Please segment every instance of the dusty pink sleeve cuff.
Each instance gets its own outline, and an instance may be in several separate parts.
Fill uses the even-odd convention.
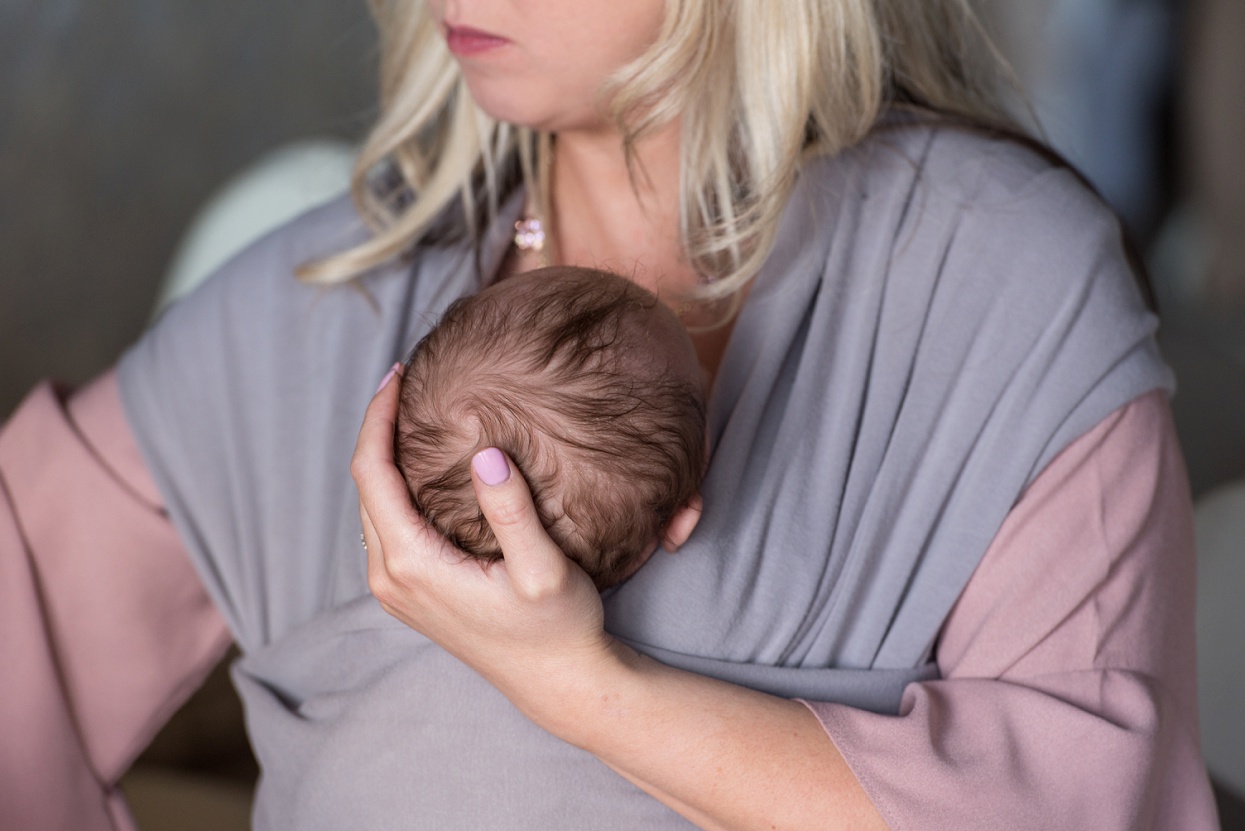
[[[834,704],[807,702],[891,828],[972,828],[1217,829],[1213,799],[1199,749],[1194,664],[1194,551],[1188,486],[1165,395],[1154,391],[1117,411],[1059,455],[1029,488],[1005,522],[945,624],[936,652],[943,680],[909,686],[899,716],[881,716]]]
[[[46,383],[32,392],[0,432],[0,664],[6,668],[0,698],[0,828],[123,828],[127,816],[113,785],[170,714],[197,687],[231,641],[222,619],[212,606],[158,500],[124,420],[113,376],[107,375],[75,397],[68,412]]]

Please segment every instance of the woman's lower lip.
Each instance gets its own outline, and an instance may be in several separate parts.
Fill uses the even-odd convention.
[[[460,56],[472,56],[495,50],[509,44],[508,40],[499,36],[465,27],[451,27],[447,26],[445,32],[446,42],[451,53]]]

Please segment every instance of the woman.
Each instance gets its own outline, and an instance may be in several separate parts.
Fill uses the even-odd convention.
[[[998,140],[970,13],[959,2],[481,2],[376,3],[382,35],[384,113],[361,158],[355,196],[371,235],[344,201],[328,205],[257,245],[161,320],[108,377],[70,399],[64,415],[49,390],[37,391],[0,436],[6,496],[4,630],[43,633],[14,646],[27,670],[6,694],[6,777],[5,824],[101,826],[123,814],[111,785],[158,723],[234,638],[245,653],[234,672],[263,774],[255,811],[256,827],[926,827],[1214,827],[1214,814],[1196,743],[1189,505],[1165,399],[1170,383],[1111,218],[1074,178],[1012,140]],[[709,379],[712,450],[701,523],[688,543],[602,598],[536,523],[525,484],[504,455],[485,447],[473,463],[479,501],[507,556],[493,569],[464,563],[413,516],[390,456],[396,383],[373,384],[454,297],[545,261],[616,268],[681,307]],[[80,486],[101,510],[67,521],[55,511]],[[515,221],[539,221],[545,246],[510,244]],[[349,280],[360,292],[307,286]]]

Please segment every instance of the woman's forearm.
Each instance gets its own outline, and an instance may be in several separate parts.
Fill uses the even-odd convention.
[[[351,468],[359,488],[371,591],[388,612],[437,643],[485,677],[537,725],[591,753],[677,811],[706,828],[836,828],[885,827],[847,765],[814,716],[803,705],[664,666],[609,638],[603,630],[603,610],[598,592],[586,574],[565,557],[545,532],[523,477],[508,459],[501,475],[490,467],[487,482],[473,462],[473,479],[479,504],[506,556],[487,568],[464,560],[415,513],[392,458],[398,384],[388,382],[369,405]]]
[[[629,780],[705,829],[886,828],[882,820],[844,760],[813,714],[802,704],[663,665],[620,644],[615,644],[610,658],[601,660],[595,671],[563,684],[550,678],[559,689],[529,689],[519,705],[548,730],[597,756]]]

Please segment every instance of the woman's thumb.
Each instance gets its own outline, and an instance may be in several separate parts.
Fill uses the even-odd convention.
[[[511,460],[499,449],[490,447],[477,452],[472,459],[472,478],[478,503],[502,550],[507,570],[516,589],[531,598],[560,590],[565,579],[569,562],[550,538],[542,525],[527,484]]]

